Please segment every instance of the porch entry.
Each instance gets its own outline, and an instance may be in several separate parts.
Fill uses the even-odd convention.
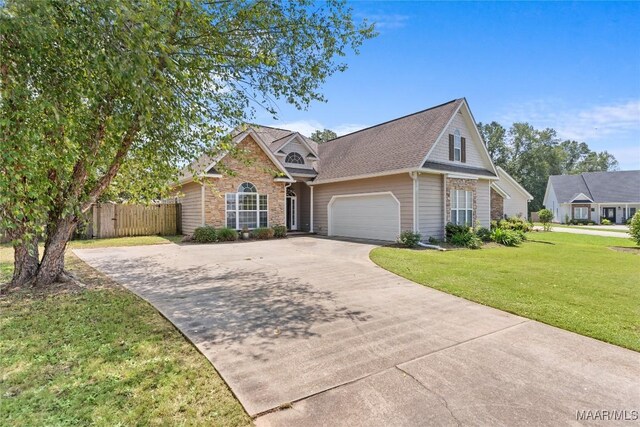
[[[616,208],[614,207],[606,207],[602,208],[603,212],[602,213],[602,217],[603,219],[607,219],[613,223],[615,224],[616,222]]]
[[[298,229],[297,218],[298,212],[297,201],[297,197],[295,192],[288,187],[286,198],[286,226],[288,230],[294,231]]]

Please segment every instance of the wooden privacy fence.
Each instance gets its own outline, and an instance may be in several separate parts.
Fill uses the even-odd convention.
[[[92,224],[91,237],[100,238],[120,237],[150,235],[173,235],[180,234],[180,214],[181,204],[173,203],[151,205],[105,204],[95,204],[92,209]]]

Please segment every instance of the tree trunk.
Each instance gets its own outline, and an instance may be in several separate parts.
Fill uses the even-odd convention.
[[[64,256],[67,243],[71,235],[77,224],[77,219],[74,215],[59,219],[47,227],[47,238],[45,244],[44,254],[37,273],[35,284],[38,286],[47,286],[52,284],[57,281],[67,281],[68,277],[64,271]]]
[[[34,280],[38,271],[39,261],[37,237],[29,240],[26,240],[21,243],[14,246],[14,270],[10,286],[15,287],[20,287]]]

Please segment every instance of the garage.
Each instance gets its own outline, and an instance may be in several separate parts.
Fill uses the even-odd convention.
[[[333,196],[328,206],[328,234],[332,236],[395,241],[400,233],[400,204],[397,198],[390,192],[381,193],[355,194]]]

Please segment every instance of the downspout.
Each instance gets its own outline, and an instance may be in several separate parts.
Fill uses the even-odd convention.
[[[309,186],[310,188],[310,233],[314,233],[314,186]]]
[[[201,225],[205,227],[205,186],[203,182],[201,185]]]
[[[418,234],[419,230],[418,215],[418,185],[417,172],[409,172],[410,177],[412,178],[413,190],[412,201],[413,199],[413,232]]]
[[[443,174],[443,226],[443,230],[444,240],[446,243],[446,233],[447,213],[446,203],[447,191],[447,187],[446,174]]]

